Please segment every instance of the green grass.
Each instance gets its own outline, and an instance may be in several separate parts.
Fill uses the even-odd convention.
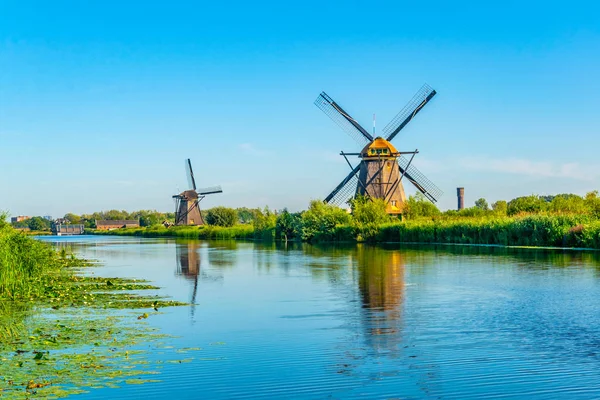
[[[157,237],[185,238],[190,239],[253,239],[254,235],[254,229],[252,225],[244,225],[240,224],[232,227],[224,227],[204,225],[205,226],[178,226],[167,228],[160,226],[120,229],[109,231],[93,231],[94,234],[126,236]]]
[[[67,257],[62,257],[49,246],[13,229],[8,225],[0,226],[0,298],[5,297],[9,298],[26,297],[39,293],[42,289],[39,284],[39,278],[60,274],[65,266],[71,262]]]
[[[315,234],[311,242],[366,242],[383,243],[388,242],[421,243],[483,244],[488,245],[591,248],[600,249],[600,221],[591,215],[546,215],[542,214],[511,217],[484,216],[480,217],[454,217],[440,216],[376,225],[360,225],[355,222],[336,226],[328,231]],[[191,227],[186,226],[166,228],[161,227],[121,229],[107,232],[95,232],[99,234],[200,239],[264,239],[260,234],[257,238],[252,225],[237,225],[228,228],[213,226]]]
[[[156,346],[164,337],[144,321],[161,312],[160,308],[185,304],[151,294],[144,294],[159,288],[144,281],[131,279],[84,276],[80,272],[91,263],[67,255],[65,250],[54,251],[50,245],[40,242],[8,226],[0,217],[0,399],[59,398],[74,394],[87,392],[90,388],[115,387],[124,384],[136,384],[153,381],[144,376],[159,374],[160,364],[152,367],[146,353],[138,349],[142,345],[146,348],[151,341]]]
[[[424,219],[380,226],[374,240],[378,242],[452,243],[463,244],[480,244],[518,246],[540,246],[600,248],[600,222],[589,216],[583,215],[534,215],[536,216],[514,217],[434,219]]]

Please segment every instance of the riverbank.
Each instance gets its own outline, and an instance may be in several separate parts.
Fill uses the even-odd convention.
[[[153,381],[144,377],[159,372],[139,365],[149,363],[145,360],[147,351],[139,348],[157,341],[163,337],[143,321],[159,312],[160,308],[186,304],[157,296],[154,291],[159,288],[143,280],[95,277],[86,272],[87,268],[98,265],[78,258],[64,250],[56,251],[49,245],[17,231],[6,224],[0,225],[0,398],[29,398],[33,396],[57,398],[87,392],[89,388],[116,387],[124,383],[141,383]]]
[[[407,243],[473,244],[488,245],[587,248],[600,249],[600,221],[587,215],[533,215],[518,217],[487,217],[483,218],[461,217],[436,217],[380,224],[337,224],[329,227],[325,224],[320,224],[321,228],[307,239],[301,225],[295,227],[293,232],[287,236],[291,240],[302,240],[312,242],[334,242]],[[188,226],[167,228],[161,227],[120,229],[111,231],[94,231],[95,234],[150,237],[163,237],[205,239],[244,239],[273,238],[280,241],[283,237],[281,230],[275,226],[268,227],[262,230],[255,230],[252,225],[236,225],[232,227],[203,226],[199,227]]]

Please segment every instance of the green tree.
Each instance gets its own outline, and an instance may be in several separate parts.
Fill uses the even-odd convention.
[[[276,214],[270,211],[268,207],[266,207],[262,210],[259,208],[255,210],[254,218],[253,223],[254,231],[254,235],[256,239],[267,240],[271,240],[275,239],[275,235],[277,218]]]
[[[143,227],[156,225],[162,222],[159,214],[157,213],[151,213],[149,214],[144,214],[139,217],[139,220],[140,226],[145,226]]]
[[[81,217],[75,214],[71,213],[66,213],[63,218],[67,220],[72,224],[77,224],[81,223]]]
[[[571,194],[561,194],[554,197],[548,206],[550,211],[564,213],[585,214],[591,211],[583,198],[577,195]]]
[[[302,239],[309,241],[330,238],[336,226],[344,224],[349,224],[351,220],[351,216],[344,210],[336,206],[331,205],[319,200],[314,200],[310,202],[309,209],[302,214]]]
[[[538,213],[546,210],[548,203],[543,199],[538,196],[534,195],[519,197],[512,200],[508,203],[507,207],[507,211],[508,215],[513,215],[521,213]]]
[[[433,203],[426,199],[424,195],[420,193],[416,193],[414,196],[410,196],[406,203],[404,208],[403,215],[408,219],[413,219],[421,217],[428,217],[440,215],[441,213],[439,209]]]
[[[38,216],[36,216],[28,220],[28,226],[30,230],[35,231],[39,231],[46,230],[50,229],[51,224],[50,221]]]
[[[255,217],[256,209],[251,209],[244,207],[240,208],[237,208],[236,210],[238,217],[238,221],[243,224],[253,223],[252,222]]]
[[[218,207],[214,207],[206,211],[206,222],[210,225],[214,225],[219,226],[228,227],[232,226],[236,224],[238,220],[238,215],[235,209],[220,206]]]
[[[488,202],[483,198],[481,198],[475,201],[475,207],[482,210],[486,211],[489,210]]]
[[[595,191],[589,192],[587,193],[584,199],[584,202],[589,212],[597,218],[600,218],[600,198],[597,190],[593,190]]]
[[[498,200],[492,204],[492,208],[497,215],[505,216],[507,213],[507,202],[504,200]]]
[[[107,211],[104,211],[99,213],[99,219],[98,217],[95,219],[106,220],[125,220],[130,219],[130,216],[128,212],[124,210],[118,211],[120,210],[111,210]]]
[[[352,210],[352,216],[354,220],[359,226],[363,225],[379,225],[390,221],[390,218],[386,211],[386,202],[382,199],[370,198],[362,195],[358,195],[349,202]]]
[[[30,218],[24,220],[16,222],[11,222],[11,225],[15,228],[28,228],[29,226],[29,224]]]
[[[302,227],[301,213],[289,213],[287,209],[285,209],[277,215],[276,220],[276,236],[283,239],[285,241],[297,239],[301,239]]]

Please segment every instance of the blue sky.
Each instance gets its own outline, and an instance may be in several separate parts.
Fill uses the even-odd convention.
[[[186,188],[184,158],[191,158],[199,186],[223,185],[224,193],[204,199],[204,208],[214,205],[305,209],[311,199],[324,198],[349,171],[338,151],[357,151],[357,144],[312,104],[323,89],[369,130],[373,113],[377,113],[377,124],[381,129],[426,81],[438,94],[392,143],[402,150],[420,149],[414,164],[445,192],[438,205],[443,209],[456,207],[456,186],[464,186],[467,206],[482,196],[490,202],[529,194],[584,193],[600,188],[600,113],[600,6],[592,2],[504,2],[489,6],[483,2],[349,2],[116,2],[39,2],[0,0],[0,207],[14,215],[58,215],[112,209],[174,209],[171,195]],[[408,194],[415,191],[406,183]]]

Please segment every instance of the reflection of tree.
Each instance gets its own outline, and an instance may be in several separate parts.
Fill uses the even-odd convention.
[[[234,240],[221,240],[217,241],[207,241],[208,247],[207,258],[211,267],[216,267],[220,268],[233,267],[236,265],[236,260],[239,247],[239,243]]]

